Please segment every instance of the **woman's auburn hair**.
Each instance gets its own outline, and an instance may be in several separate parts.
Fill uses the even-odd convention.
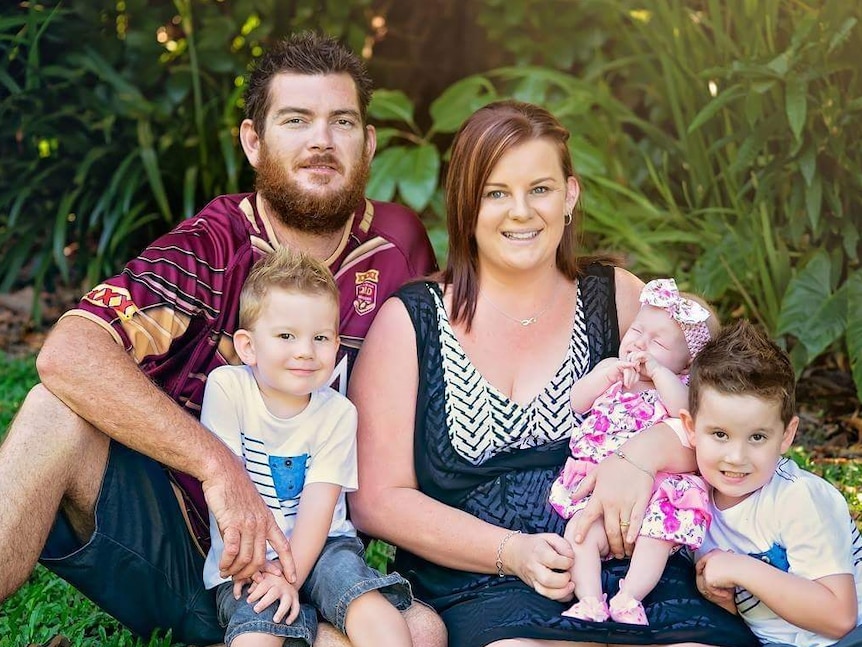
[[[445,190],[449,244],[448,261],[441,277],[443,284],[452,288],[452,322],[463,322],[469,332],[475,312],[479,289],[478,272],[478,252],[475,233],[484,187],[492,171],[503,155],[516,146],[538,139],[546,139],[558,149],[564,179],[575,176],[571,157],[567,144],[570,132],[548,111],[538,105],[512,100],[491,103],[473,113],[458,130],[453,143]],[[582,260],[578,255],[580,226],[578,213],[573,212],[573,222],[564,228],[562,239],[556,251],[556,266],[569,280],[574,280],[581,274]]]

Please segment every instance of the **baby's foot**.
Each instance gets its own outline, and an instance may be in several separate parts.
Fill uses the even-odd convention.
[[[621,623],[640,625],[649,625],[643,606],[641,602],[635,599],[624,590],[625,581],[621,580],[619,593],[613,597],[608,606],[610,618],[615,621]]]
[[[562,615],[588,621],[601,622],[608,620],[610,616],[605,594],[603,594],[601,600],[595,597],[586,597],[580,600],[563,613]]]

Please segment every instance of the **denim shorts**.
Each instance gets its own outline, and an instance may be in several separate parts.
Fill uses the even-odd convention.
[[[202,577],[204,557],[191,537],[176,493],[164,467],[155,461],[112,441],[95,512],[95,532],[86,543],[81,544],[64,515],[58,513],[40,558],[42,564],[67,581],[137,635],[148,638],[154,630],[172,630],[173,641],[202,645],[221,642],[225,632],[218,622],[214,592],[204,588]]]
[[[275,603],[257,614],[243,596],[239,601],[233,598],[232,583],[224,583],[217,588],[218,619],[226,628],[224,640],[228,645],[238,635],[251,632],[264,633],[302,641],[310,646],[315,639],[317,628],[317,613],[344,633],[348,605],[366,592],[377,590],[400,611],[407,609],[413,600],[409,583],[397,573],[383,575],[365,564],[363,544],[357,537],[342,536],[328,538],[314,567],[300,590],[301,612],[291,625],[272,621],[279,604]],[[295,641],[288,641],[287,646]]]

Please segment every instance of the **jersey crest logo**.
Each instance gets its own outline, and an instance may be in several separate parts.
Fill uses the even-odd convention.
[[[125,288],[117,287],[106,284],[100,284],[94,288],[84,296],[84,300],[100,307],[112,308],[123,321],[128,321],[137,312],[137,308],[131,299],[130,294]]]
[[[375,310],[377,303],[377,298],[379,278],[379,271],[375,269],[355,273],[355,298],[353,305],[356,312],[360,315],[365,315]]]

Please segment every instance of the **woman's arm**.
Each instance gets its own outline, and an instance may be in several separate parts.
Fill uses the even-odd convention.
[[[572,588],[567,570],[571,567],[572,553],[569,544],[558,535],[513,535],[504,541],[510,529],[494,526],[431,498],[419,491],[414,466],[413,444],[416,401],[419,377],[414,329],[401,300],[389,299],[378,313],[360,352],[350,380],[349,395],[359,412],[357,442],[360,489],[349,495],[351,518],[359,529],[438,564],[455,569],[485,573],[497,573],[496,562],[500,545],[504,573],[516,575],[547,597],[562,599],[570,596]]]

